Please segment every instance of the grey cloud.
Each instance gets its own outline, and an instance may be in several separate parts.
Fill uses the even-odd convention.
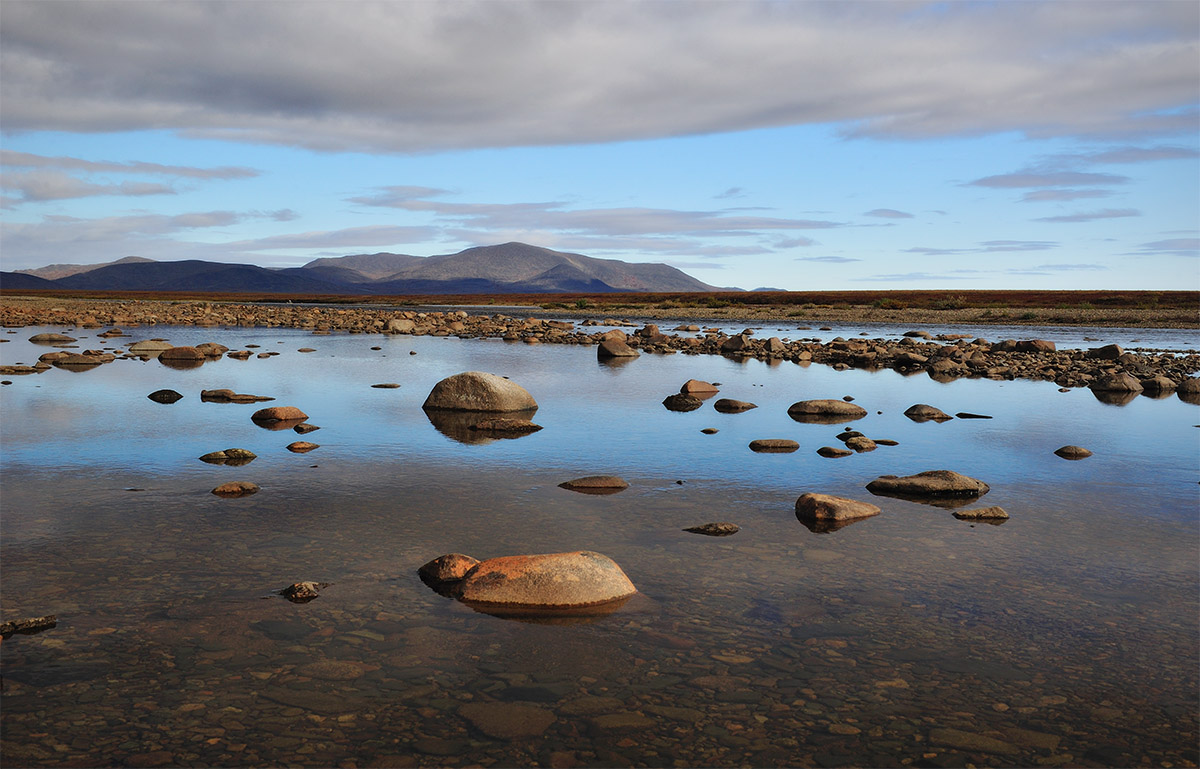
[[[1038,218],[1033,221],[1052,223],[1082,223],[1105,219],[1141,216],[1140,210],[1132,209],[1103,209],[1089,212],[1078,212],[1073,214]]]
[[[942,281],[957,281],[970,280],[976,278],[955,274],[939,274],[924,272],[909,272],[911,273],[885,274],[851,279],[857,282],[911,282],[936,283]]]
[[[205,168],[140,162],[91,161],[65,156],[45,156],[9,150],[0,150],[0,165],[10,167],[47,168],[94,173],[118,173],[208,179],[228,179],[251,178],[259,175],[258,170],[242,167],[229,167]]]
[[[1074,264],[1044,264],[1036,266],[1032,269],[1056,272],[1083,271],[1096,271],[1105,270],[1110,269],[1104,265],[1096,264],[1076,263]]]
[[[1021,197],[1020,202],[1052,202],[1069,201],[1079,199],[1098,198],[1111,196],[1113,191],[1101,189],[1043,189],[1027,192]]]
[[[87,182],[59,171],[50,170],[9,173],[0,176],[0,186],[17,194],[15,201],[27,202],[58,200],[107,195],[122,196],[140,196],[164,194],[174,194],[174,190],[166,185],[144,182],[124,182],[117,184],[99,184]]]
[[[11,132],[46,130],[92,132],[157,128],[192,136],[302,146],[321,150],[426,151],[455,148],[604,142],[804,124],[842,124],[847,135],[922,138],[1016,131],[1033,136],[1129,136],[1195,132],[1196,115],[1178,109],[1195,103],[1198,11],[1195,3],[946,3],[937,13],[913,14],[908,3],[863,4],[732,2],[694,4],[505,2],[395,3],[28,2],[8,0],[0,36],[0,89],[5,93],[4,130]]]
[[[743,197],[745,193],[742,187],[731,187],[714,197],[717,199],[725,199]]]
[[[1060,247],[1057,242],[1044,241],[993,240],[978,243],[978,247],[948,248],[915,247],[902,250],[906,253],[912,253],[930,256],[955,255],[1002,252],[1019,252],[1048,250]]]
[[[881,208],[865,212],[865,216],[895,219],[904,219],[913,218],[912,214],[892,209]]]
[[[327,231],[314,231],[278,235],[249,240],[230,242],[227,247],[247,252],[286,249],[302,249],[340,247],[378,247],[427,242],[440,234],[436,228],[414,226],[414,227],[375,225]]]
[[[1153,254],[1188,256],[1200,256],[1200,238],[1176,238],[1141,244],[1139,253],[1144,255]]]
[[[977,186],[995,188],[1057,187],[1072,187],[1080,185],[1106,185],[1121,184],[1129,181],[1128,177],[1110,174],[1062,171],[1041,173],[1033,172],[1020,172],[984,177],[967,183],[971,186]]]
[[[816,244],[818,241],[804,237],[798,237],[794,238],[786,238],[777,240],[772,243],[773,247],[777,249],[788,249],[800,247],[808,247]]]
[[[797,257],[794,261],[804,261],[835,264],[841,264],[864,261],[856,258],[833,256],[820,256],[818,257]]]
[[[1152,147],[1123,146],[1087,153],[1066,153],[1048,156],[1039,164],[1045,167],[1076,167],[1088,165],[1121,164],[1152,162],[1165,160],[1192,159],[1200,157],[1200,151],[1186,147],[1164,145]]]

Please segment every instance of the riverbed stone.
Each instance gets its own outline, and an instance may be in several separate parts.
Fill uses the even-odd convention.
[[[933,406],[926,404],[915,404],[904,411],[904,415],[915,422],[936,421],[940,422],[953,419],[953,417],[941,410]]]
[[[869,503],[837,496],[818,493],[805,493],[798,498],[795,504],[795,511],[798,519],[812,521],[837,521],[855,519],[877,515],[882,511],[879,507]]]
[[[1083,447],[1074,445],[1065,445],[1054,451],[1053,453],[1062,458],[1072,460],[1080,460],[1092,456],[1093,452]]]
[[[971,520],[1006,520],[1010,517],[1007,511],[998,506],[992,506],[991,507],[960,509],[962,510],[955,510],[952,514],[956,519]]]
[[[503,377],[485,372],[471,371],[447,377],[436,384],[421,408],[428,410],[499,412],[535,411],[538,407],[536,400],[521,386]]]
[[[729,536],[738,532],[741,529],[735,524],[727,522],[714,522],[686,528],[682,531],[710,536]]]
[[[666,397],[662,402],[663,406],[672,411],[679,412],[689,412],[698,409],[703,405],[703,401],[692,395],[681,393],[677,393]]]
[[[470,569],[477,565],[480,561],[468,555],[457,553],[450,553],[438,557],[424,564],[418,570],[419,576],[428,584],[439,584],[449,582],[456,582],[462,579]]]
[[[205,354],[195,347],[189,346],[179,346],[175,347],[171,347],[161,352],[158,357],[162,360],[197,361],[206,359]]]
[[[854,453],[852,450],[826,446],[824,446],[817,449],[816,453],[822,457],[831,458],[838,458],[850,456]]]
[[[543,427],[527,419],[499,418],[495,419],[488,419],[477,422],[469,426],[469,430],[505,437],[518,437],[542,430]]]
[[[305,441],[296,441],[287,445],[287,450],[294,453],[306,453],[319,448],[319,444]]]
[[[719,388],[708,382],[694,379],[689,379],[680,387],[680,392],[684,394],[695,395],[710,395],[718,392]]]
[[[606,556],[589,550],[561,553],[507,556],[483,560],[467,572],[462,581],[459,593],[460,600],[490,613],[519,615],[544,612],[589,613],[594,609],[600,614],[638,592],[619,565]]]
[[[277,406],[264,408],[254,412],[251,417],[252,421],[266,424],[284,422],[302,421],[308,418],[308,415],[298,408],[293,406]]]
[[[788,409],[789,416],[794,420],[802,422],[834,423],[859,419],[867,415],[867,410],[856,404],[839,399],[814,399],[793,403]]]
[[[867,484],[866,488],[873,493],[878,495],[923,498],[952,497],[976,497],[987,493],[991,488],[982,481],[948,470],[933,470],[902,477],[891,475],[882,476]]]
[[[597,355],[598,359],[603,360],[615,358],[635,358],[640,356],[639,351],[627,344],[624,339],[606,338],[601,341],[597,346]]]
[[[170,389],[162,389],[151,393],[147,397],[151,400],[163,404],[171,404],[176,402],[184,397],[181,393]]]
[[[787,439],[758,439],[750,442],[749,447],[751,450],[759,453],[791,453],[799,450],[799,443],[793,440]]]
[[[534,737],[540,735],[556,721],[556,717],[551,710],[533,705],[518,703],[494,702],[468,702],[459,707],[458,713],[478,730],[489,737],[505,740]]]
[[[744,401],[725,398],[721,398],[714,402],[713,406],[716,411],[723,413],[740,413],[757,408],[756,404]]]
[[[609,494],[618,492],[628,488],[630,484],[620,477],[608,475],[594,475],[574,479],[558,484],[560,488],[584,493],[599,494]]]
[[[222,484],[212,490],[212,494],[226,498],[235,498],[247,496],[257,493],[260,489],[258,485],[252,482],[246,481],[234,481]]]
[[[1143,386],[1139,380],[1127,372],[1117,372],[1100,378],[1089,384],[1089,389],[1095,392],[1118,393],[1135,393],[1143,391]]]

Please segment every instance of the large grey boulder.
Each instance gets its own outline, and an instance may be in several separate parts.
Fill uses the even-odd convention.
[[[522,387],[500,376],[483,372],[464,372],[444,379],[436,384],[423,404],[423,409],[432,410],[495,412],[535,411],[538,407],[537,401]]]
[[[638,591],[620,567],[608,557],[590,550],[564,553],[507,556],[485,560],[474,566],[464,575],[458,593],[461,601],[488,613],[504,615],[571,614],[602,614],[612,610]]]

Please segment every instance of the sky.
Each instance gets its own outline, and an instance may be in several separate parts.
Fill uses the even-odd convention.
[[[514,240],[595,257],[670,264],[715,287],[800,289],[1200,289],[1200,4],[1192,0],[947,2],[632,1],[189,2],[4,0],[0,5],[0,269],[30,269],[54,263],[95,264],[134,255],[162,261],[196,259],[290,268],[320,257],[387,251],[425,256]]]

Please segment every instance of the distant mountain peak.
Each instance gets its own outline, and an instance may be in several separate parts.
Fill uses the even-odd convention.
[[[113,265],[147,263],[151,263],[155,260],[137,256],[128,256],[115,261],[88,265],[72,264],[54,264],[34,269],[19,270],[13,271],[19,274],[31,275],[49,280],[55,280],[69,276],[88,272]]]

